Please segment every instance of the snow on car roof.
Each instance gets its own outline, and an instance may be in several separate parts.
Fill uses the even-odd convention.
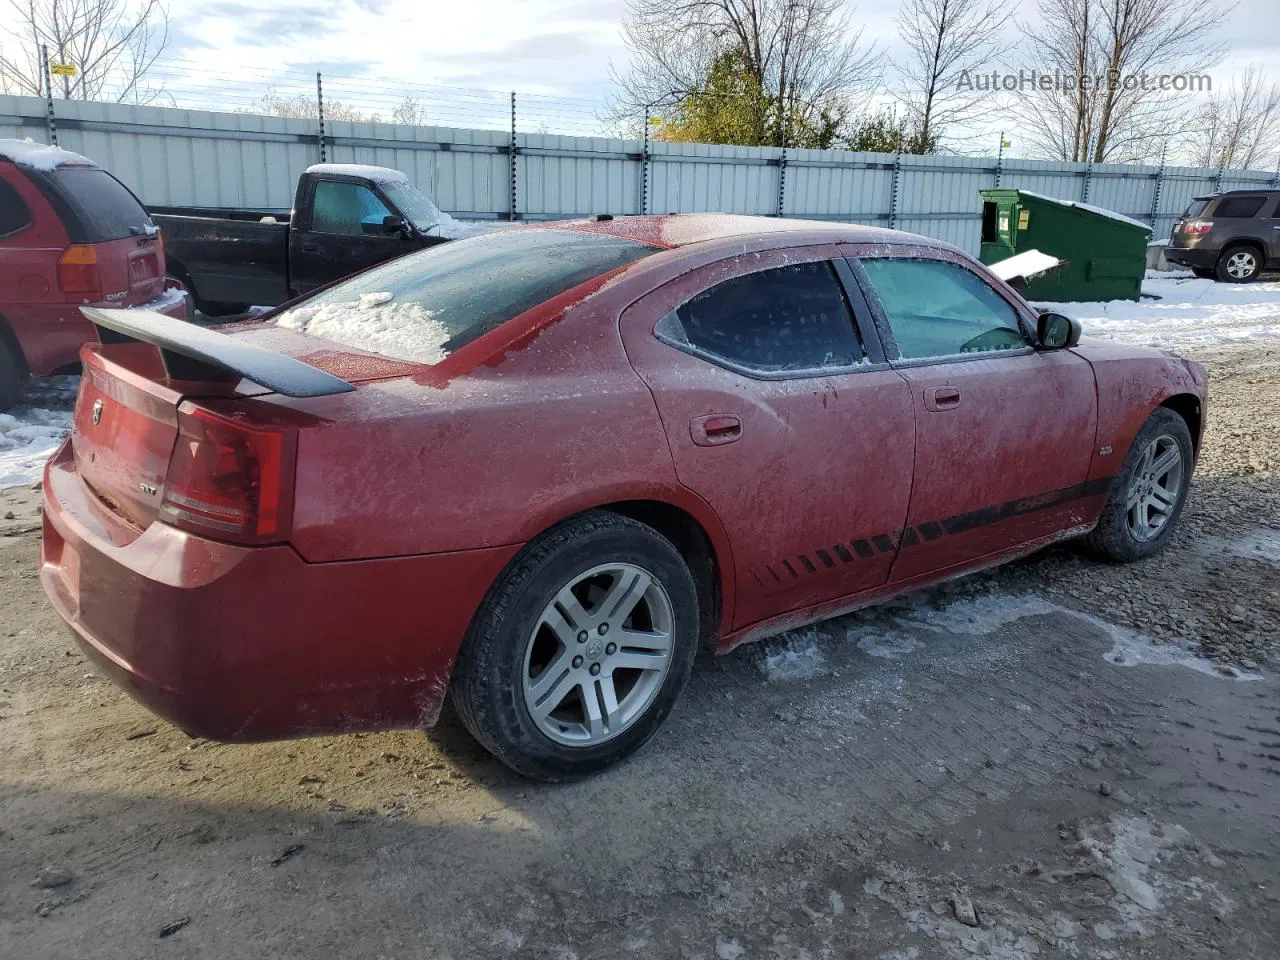
[[[407,182],[408,178],[404,173],[396,169],[364,164],[323,163],[311,165],[305,171],[310,174],[324,174],[359,177],[378,182]]]
[[[43,172],[50,172],[65,164],[93,165],[92,161],[78,154],[29,140],[0,139],[0,159],[8,160],[25,167]]]
[[[1067,200],[1050,196],[1033,191],[1018,188],[1020,194],[1063,206],[1078,208],[1114,220],[1138,227],[1150,231],[1150,225],[1143,222],[1108,209],[1079,201]]]

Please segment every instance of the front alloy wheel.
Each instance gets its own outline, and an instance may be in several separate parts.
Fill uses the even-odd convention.
[[[1170,435],[1161,435],[1147,445],[1129,486],[1126,502],[1126,523],[1131,534],[1137,541],[1150,541],[1159,535],[1172,516],[1175,508],[1180,503],[1184,474],[1183,458],[1177,441]]]

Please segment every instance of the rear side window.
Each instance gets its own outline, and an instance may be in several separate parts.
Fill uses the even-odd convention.
[[[724,362],[726,366],[773,374],[854,366],[864,360],[863,348],[855,333],[853,316],[832,265],[824,260],[769,269],[729,279],[693,297],[661,322],[656,330],[663,339]]]
[[[0,178],[0,239],[15,234],[31,224],[31,213],[27,206],[14,187],[4,180]]]
[[[144,235],[155,231],[150,217],[134,195],[108,172],[99,168],[63,166],[47,176],[61,203],[56,204],[73,243],[96,243]]]
[[[1225,197],[1219,201],[1213,215],[1216,218],[1252,218],[1258,215],[1265,201],[1265,197],[1255,196],[1246,196],[1242,197]]]
[[[1188,205],[1183,214],[1184,217],[1198,217],[1203,213],[1207,206],[1209,201],[1206,199],[1194,199]]]
[[[520,314],[584,282],[659,251],[657,247],[615,237],[565,231],[513,229],[441,244],[381,265],[311,297],[280,315],[276,323],[356,348],[423,363],[436,363],[453,351]]]

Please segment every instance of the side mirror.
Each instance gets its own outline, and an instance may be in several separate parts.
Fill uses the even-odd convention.
[[[388,215],[384,217],[382,222],[384,231],[389,234],[408,234],[409,230],[408,222],[403,216],[395,215]]]
[[[1037,329],[1037,337],[1038,345],[1041,349],[1050,350],[1075,347],[1079,342],[1082,332],[1082,327],[1079,321],[1056,313],[1046,312],[1039,315]]]

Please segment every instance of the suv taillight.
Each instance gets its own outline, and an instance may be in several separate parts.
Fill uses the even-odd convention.
[[[1197,236],[1206,234],[1210,232],[1213,226],[1213,222],[1205,220],[1194,220],[1186,223],[1183,227],[1183,234],[1188,235]]]
[[[59,288],[63,293],[77,295],[87,300],[100,300],[102,295],[102,287],[98,264],[96,247],[89,245],[72,245],[65,250],[58,261],[57,272]]]
[[[215,538],[253,545],[282,542],[288,538],[291,523],[296,436],[292,431],[247,424],[234,413],[223,414],[187,401],[178,408],[179,434],[168,466],[159,518],[175,526]]]

